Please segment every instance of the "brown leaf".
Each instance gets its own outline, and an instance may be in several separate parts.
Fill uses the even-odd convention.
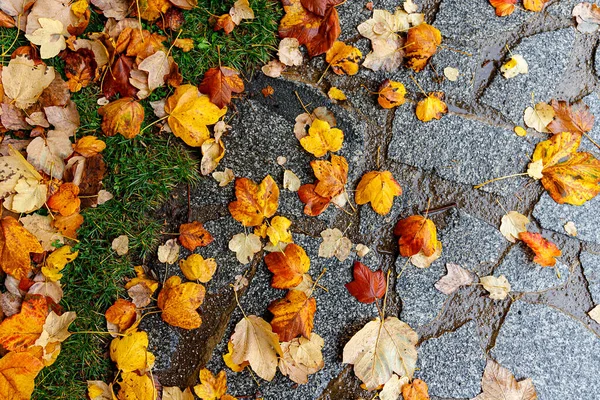
[[[594,123],[594,115],[589,111],[589,107],[585,103],[581,102],[571,105],[568,102],[560,100],[552,100],[551,105],[555,112],[554,119],[547,127],[550,132],[557,134],[562,132],[581,133],[589,132],[592,128]]]
[[[125,97],[114,101],[100,108],[98,112],[103,118],[102,125],[102,129],[105,135],[109,136],[113,136],[119,133],[126,138],[131,139],[139,134],[144,118],[144,108],[139,102],[129,97]]]
[[[118,93],[123,97],[136,97],[137,90],[129,81],[130,73],[133,67],[133,58],[120,55],[113,64],[107,71],[102,82],[102,91],[105,97],[110,98],[114,96]]]
[[[302,6],[309,11],[318,15],[323,16],[325,15],[328,8],[339,4],[343,2],[343,0],[301,0]]]
[[[305,214],[311,216],[315,216],[319,215],[326,210],[331,202],[332,198],[330,197],[324,197],[318,194],[315,190],[317,184],[306,184],[299,187],[298,193],[299,199],[305,204],[304,211]]]
[[[179,243],[187,249],[193,252],[197,247],[203,247],[209,245],[214,239],[211,235],[203,226],[201,222],[195,221],[191,223],[182,224],[179,228]]]
[[[89,49],[82,48],[76,51],[66,50],[61,53],[60,56],[65,62],[65,74],[69,80],[67,82],[70,92],[77,92],[91,83],[95,79],[96,73],[97,65],[93,51]]]
[[[237,26],[229,13],[227,13],[215,18],[213,16],[213,30],[216,31],[223,30],[227,34],[231,33],[236,26]]]
[[[211,102],[221,108],[227,106],[231,101],[231,96],[232,92],[237,93],[242,93],[244,90],[244,84],[242,80],[239,76],[236,70],[228,67],[210,68],[205,74],[204,78],[199,87],[200,93],[208,94]]]
[[[481,383],[482,389],[482,393],[472,400],[537,400],[537,396],[535,388],[531,379],[526,379],[518,383],[510,371],[494,361],[488,359],[483,375]]]

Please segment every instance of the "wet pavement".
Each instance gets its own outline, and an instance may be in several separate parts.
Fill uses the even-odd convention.
[[[282,189],[278,214],[291,219],[294,241],[305,248],[311,260],[310,274],[314,277],[327,268],[320,283],[329,290],[318,292],[314,331],[324,338],[324,369],[309,377],[309,384],[297,385],[279,373],[272,382],[256,382],[248,372],[234,374],[222,362],[232,330],[241,317],[230,286],[237,274],[245,274],[251,283],[239,300],[246,313],[269,318],[267,306],[285,292],[269,287],[270,275],[259,252],[251,264],[241,265],[227,246],[231,237],[245,229],[230,216],[226,205],[234,199],[233,183],[223,189],[209,176],[189,192],[183,187],[163,209],[161,215],[174,228],[189,219],[203,221],[216,240],[209,246],[196,251],[205,257],[216,257],[218,268],[215,277],[207,286],[207,298],[201,309],[203,324],[198,330],[186,331],[165,325],[156,314],[143,319],[157,361],[155,372],[164,386],[195,384],[199,367],[228,370],[229,393],[242,398],[289,399],[352,399],[373,397],[361,389],[350,367],[341,363],[343,346],[365,323],[377,316],[375,306],[358,303],[342,286],[351,280],[353,256],[343,262],[317,257],[321,230],[337,227],[354,243],[363,243],[373,250],[360,260],[369,267],[391,272],[387,313],[405,321],[419,333],[419,358],[416,376],[427,381],[433,399],[466,399],[478,395],[486,358],[493,358],[513,372],[517,379],[532,378],[540,399],[594,399],[600,397],[600,326],[586,315],[600,299],[600,196],[581,207],[555,204],[539,184],[526,179],[504,180],[476,190],[473,185],[498,176],[524,172],[534,147],[547,136],[529,129],[525,138],[513,133],[514,125],[523,125],[522,116],[534,93],[536,102],[557,98],[572,101],[583,100],[600,119],[596,51],[599,35],[576,32],[570,14],[574,1],[551,1],[542,14],[517,10],[511,16],[498,18],[487,0],[416,1],[426,15],[426,20],[442,31],[443,45],[425,71],[415,74],[404,68],[391,74],[362,69],[354,78],[329,73],[316,85],[326,66],[321,56],[298,69],[288,69],[283,78],[269,79],[258,72],[248,84],[245,95],[235,101],[230,113],[232,130],[224,139],[227,153],[217,169],[232,168],[236,176],[259,181],[270,173],[281,188],[284,169],[276,163],[277,156],[287,156],[286,168],[295,172],[303,183],[313,182],[310,158],[293,134],[294,118],[303,112],[298,96],[310,110],[323,105],[332,111],[346,137],[340,153],[349,160],[349,189],[354,189],[364,172],[381,168],[391,171],[404,190],[387,216],[379,216],[367,205],[349,213],[331,207],[319,217],[307,217],[296,194]],[[396,220],[426,210],[428,202],[433,210],[453,203],[457,206],[432,215],[444,247],[442,257],[425,270],[409,267],[399,254],[392,230]],[[556,270],[536,266],[523,243],[509,243],[497,230],[505,210],[515,210],[531,217],[530,231],[538,231],[564,251]],[[510,297],[503,301],[490,300],[482,288],[472,284],[447,297],[432,286],[446,271],[446,262],[456,263],[480,276],[505,274],[512,286]],[[343,39],[368,54],[370,43],[359,35],[355,27],[372,15],[361,1],[350,0],[339,7]],[[423,123],[415,119],[415,103],[423,97],[410,75],[427,91],[444,91],[451,112],[439,121]],[[382,110],[371,93],[387,78],[401,81],[407,87],[407,103],[394,110]],[[511,54],[521,54],[529,63],[529,74],[506,80],[499,73],[499,67]],[[349,100],[335,104],[325,96],[331,85],[343,89]],[[447,66],[458,68],[461,75],[455,83],[437,75]],[[180,272],[177,266],[153,265],[160,277]],[[567,235],[562,226],[572,220],[579,231],[577,238]],[[374,7],[393,11],[398,1],[374,1]],[[584,139],[582,148],[600,157],[600,150]],[[274,88],[274,96],[266,98],[260,92],[266,85]],[[600,122],[589,134],[600,141]]]

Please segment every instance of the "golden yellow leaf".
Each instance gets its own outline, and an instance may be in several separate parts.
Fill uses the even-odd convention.
[[[439,92],[431,92],[427,98],[418,102],[416,109],[416,114],[418,119],[424,122],[430,121],[433,119],[440,119],[443,114],[447,113],[448,109],[446,104],[442,101],[443,93]]]
[[[13,217],[8,216],[0,219],[0,267],[8,274],[19,280],[27,275],[31,270],[30,253],[42,253],[43,249],[36,237],[29,232]]]
[[[29,400],[34,390],[34,379],[44,366],[42,362],[28,352],[11,352],[0,358],[0,398],[10,400]]]
[[[232,358],[233,354],[233,342],[230,340],[228,343],[228,353],[224,354],[223,356],[223,360],[228,367],[233,371],[235,372],[239,372],[243,371],[245,367],[249,365],[250,364],[246,361],[245,361],[240,364],[236,364],[233,360]]]
[[[217,266],[215,259],[213,258],[204,259],[200,254],[191,254],[186,260],[180,260],[179,265],[181,270],[187,279],[192,280],[197,280],[203,283],[210,281],[216,270]]]
[[[333,100],[343,101],[348,99],[347,98],[344,92],[338,88],[334,86],[333,86],[329,89],[328,93],[328,97]]]
[[[386,109],[390,109],[399,105],[404,104],[405,100],[406,89],[402,83],[397,81],[385,80],[380,86],[378,90],[378,102],[380,106]]]
[[[159,287],[159,283],[156,281],[148,277],[143,266],[135,266],[134,269],[137,276],[129,281],[125,286],[126,289],[129,289],[136,285],[136,284],[143,283],[154,293]]]
[[[527,10],[535,12],[539,12],[541,11],[548,0],[524,0],[523,3],[524,8]]]
[[[279,242],[290,243],[293,241],[291,231],[290,233],[289,229],[292,223],[290,220],[285,217],[281,216],[274,216],[270,222],[270,225],[267,229],[266,234],[268,235],[270,242],[275,247]]]
[[[207,369],[201,369],[199,374],[200,384],[195,386],[194,387],[194,391],[201,400],[219,400],[227,393],[227,379],[225,371],[220,371],[216,377]]]
[[[157,306],[162,310],[162,319],[169,324],[186,329],[196,329],[201,325],[202,320],[196,309],[203,303],[205,295],[205,289],[203,285],[190,282],[181,284],[181,279],[177,276],[172,276],[167,280],[158,296]]]
[[[77,140],[77,142],[73,145],[74,151],[80,154],[85,157],[91,157],[103,151],[106,147],[106,143],[94,136],[84,136]]]
[[[49,280],[56,281],[60,280],[63,275],[59,272],[69,263],[76,259],[79,253],[77,250],[73,252],[70,246],[66,245],[61,247],[53,252],[48,256],[44,265],[42,268],[42,272]]]
[[[391,209],[395,197],[401,195],[402,191],[401,187],[389,171],[372,171],[364,174],[357,187],[355,197],[355,202],[360,205],[370,202],[374,211],[381,215],[386,215]]]
[[[118,395],[119,400],[150,400],[157,399],[157,393],[153,381],[147,372],[139,376],[137,372],[124,372],[122,375],[122,380],[119,382],[120,388]]]
[[[114,338],[110,345],[110,357],[116,364],[118,369],[126,373],[138,370],[143,371],[152,367],[154,363],[155,358],[152,353],[147,351],[148,345],[148,336],[146,332],[141,331],[139,332],[132,332],[126,336]]]
[[[336,41],[326,53],[326,60],[330,65],[334,73],[341,75],[347,74],[348,75],[355,75],[359,70],[358,62],[362,56],[361,51],[357,48],[346,44],[340,41]]]
[[[308,135],[300,139],[300,143],[305,150],[317,157],[323,157],[328,151],[335,152],[340,150],[343,144],[344,136],[343,132],[339,129],[335,128],[331,128],[328,122],[319,119],[315,119],[310,127],[308,131]]]

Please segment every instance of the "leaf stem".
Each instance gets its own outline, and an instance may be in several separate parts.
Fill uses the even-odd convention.
[[[514,177],[529,175],[526,173],[516,173],[518,174],[514,174],[496,178],[491,179],[480,184],[474,186],[474,189],[478,189],[490,183]]]

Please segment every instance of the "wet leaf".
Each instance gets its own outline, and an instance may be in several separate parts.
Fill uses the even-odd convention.
[[[558,257],[562,255],[561,250],[553,243],[543,238],[541,234],[528,232],[519,232],[519,238],[535,253],[534,262],[544,267],[554,266],[556,263],[555,257]]]
[[[317,160],[311,161],[311,166],[315,175],[318,180],[315,187],[315,192],[320,196],[333,198],[344,193],[345,193],[345,186],[347,182],[348,170],[348,165],[347,160],[343,157],[332,154],[331,161]]]
[[[332,199],[329,197],[324,197],[319,195],[315,190],[317,184],[307,184],[300,186],[298,191],[298,195],[301,202],[305,204],[304,210],[303,210],[306,215],[313,216],[321,215],[320,214],[327,209]]]
[[[267,175],[259,185],[247,178],[238,178],[235,183],[236,201],[231,202],[228,207],[233,218],[242,223],[243,226],[251,227],[261,225],[264,219],[273,216],[277,210],[279,203],[279,189],[271,176]]]
[[[459,265],[454,263],[447,263],[446,266],[447,270],[447,274],[435,283],[435,288],[444,294],[449,295],[453,293],[457,290],[462,286],[470,285],[473,281],[473,277],[471,273],[463,268]]]
[[[447,113],[448,111],[447,105],[442,101],[443,93],[439,92],[432,92],[424,99],[418,102],[416,109],[416,115],[418,119],[424,122],[428,122],[434,119],[439,120],[442,116],[442,115]]]
[[[369,304],[374,302],[384,296],[386,291],[386,280],[383,271],[380,269],[374,272],[373,272],[365,265],[357,261],[354,262],[353,272],[354,280],[344,285],[353,297],[354,296],[359,302]]]
[[[183,247],[193,252],[197,247],[204,247],[212,243],[214,239],[210,233],[204,228],[203,224],[197,221],[194,221],[190,223],[181,224],[179,228],[179,241]]]
[[[281,216],[276,216],[271,219],[270,225],[267,229],[266,233],[269,238],[271,246],[277,246],[281,242],[286,243],[290,243],[293,241],[291,231],[290,233],[289,229],[292,223],[289,219]]]
[[[554,119],[547,125],[547,129],[554,134],[558,134],[563,132],[580,133],[588,132],[592,129],[594,122],[594,115],[590,112],[589,108],[585,103],[581,102],[571,105],[568,102],[559,100],[552,100],[551,105],[554,111]]]
[[[299,189],[301,185],[300,179],[298,177],[293,171],[289,170],[285,170],[284,173],[283,182],[283,186],[284,188],[293,192],[297,192]]]
[[[576,5],[575,6],[572,11],[572,16],[576,18],[577,24],[577,30],[583,33],[592,33],[597,31],[600,26],[600,7],[596,4],[592,4],[588,2],[583,2]]]
[[[401,378],[397,375],[393,374],[389,381],[384,384],[383,389],[379,393],[379,400],[398,400],[401,394],[401,390],[404,385],[408,384],[409,380],[406,376]]]
[[[498,277],[490,276],[481,277],[480,281],[486,291],[487,290],[489,293],[489,298],[496,300],[504,300],[508,295],[511,289],[511,285],[503,274]]]
[[[76,318],[76,312],[66,312],[59,316],[53,311],[51,311],[47,316],[43,326],[43,330],[40,336],[33,345],[44,347],[51,343],[61,343],[71,336],[71,334],[68,330],[69,326]]]
[[[508,370],[492,360],[488,359],[483,375],[481,383],[482,388],[482,392],[472,400],[534,400],[538,398],[536,392],[532,379],[526,379],[518,383],[512,373]]]
[[[422,251],[426,257],[435,254],[437,242],[437,230],[432,220],[416,215],[401,220],[395,225],[394,234],[400,237],[399,242],[400,254],[404,257],[410,257],[415,255]]]
[[[287,289],[292,288],[298,285],[302,282],[303,276],[310,269],[310,260],[303,248],[293,243],[289,243],[283,252],[272,252],[265,256],[264,260],[267,267],[273,274],[271,282],[272,287],[280,289]]]
[[[336,41],[326,53],[326,60],[329,64],[335,74],[340,75],[355,75],[358,71],[359,67],[358,63],[363,55],[358,48],[348,45],[340,41]]]
[[[274,333],[278,334],[280,341],[285,342],[289,341],[300,335],[309,338],[314,325],[313,321],[316,310],[316,301],[313,297],[308,297],[304,292],[292,289],[288,291],[285,297],[274,301],[269,305],[268,310],[274,315],[271,325]]]
[[[402,188],[394,178],[390,171],[372,171],[363,175],[357,187],[355,195],[355,202],[359,205],[365,204],[370,202],[374,211],[381,215],[385,215],[389,213],[393,204],[394,198],[402,194]]]
[[[192,280],[197,280],[203,283],[206,283],[211,280],[216,270],[217,266],[215,259],[213,258],[204,259],[200,254],[191,254],[186,260],[180,260],[179,265],[181,270],[187,279]]]
[[[232,93],[242,93],[244,90],[244,84],[237,70],[227,67],[210,68],[205,74],[202,82],[199,87],[200,92],[208,95],[211,102],[220,108],[223,108],[231,103],[231,97]]]
[[[335,256],[340,261],[345,261],[351,253],[352,243],[338,228],[328,228],[321,232],[321,236],[323,240],[319,247],[319,257],[330,258]]]
[[[234,23],[238,25],[244,20],[251,20],[255,18],[254,12],[251,7],[248,0],[237,0],[231,8],[229,12]]]
[[[128,97],[132,98],[136,96],[137,90],[129,81],[130,74],[133,67],[134,58],[121,54],[107,71],[102,82],[101,89],[105,97],[109,99],[116,95],[118,93],[122,97]]]
[[[60,273],[65,267],[69,263],[76,259],[79,255],[79,251],[74,251],[70,246],[66,245],[61,247],[53,252],[47,257],[45,262],[41,270],[44,275],[49,279],[53,281],[57,281],[62,278],[62,274]]]
[[[385,80],[380,86],[378,90],[378,102],[380,106],[386,109],[390,109],[396,107],[405,103],[405,96],[406,90],[403,84],[399,82],[389,80]]]
[[[203,285],[191,282],[181,283],[181,279],[177,276],[171,276],[165,283],[158,297],[157,305],[162,311],[162,319],[168,324],[189,330],[198,328],[201,324],[202,320],[196,309],[203,303],[205,295],[205,289]]]
[[[78,139],[77,142],[73,145],[74,151],[80,154],[85,157],[91,157],[103,151],[106,147],[106,143],[94,136],[85,136]]]
[[[409,28],[406,41],[405,52],[408,59],[407,66],[417,72],[423,70],[429,60],[436,52],[438,47],[442,41],[441,32],[434,27],[425,23]]]
[[[502,217],[500,231],[505,238],[510,242],[515,243],[519,238],[519,234],[527,231],[526,226],[530,221],[526,216],[522,214],[515,211],[511,211]]]

